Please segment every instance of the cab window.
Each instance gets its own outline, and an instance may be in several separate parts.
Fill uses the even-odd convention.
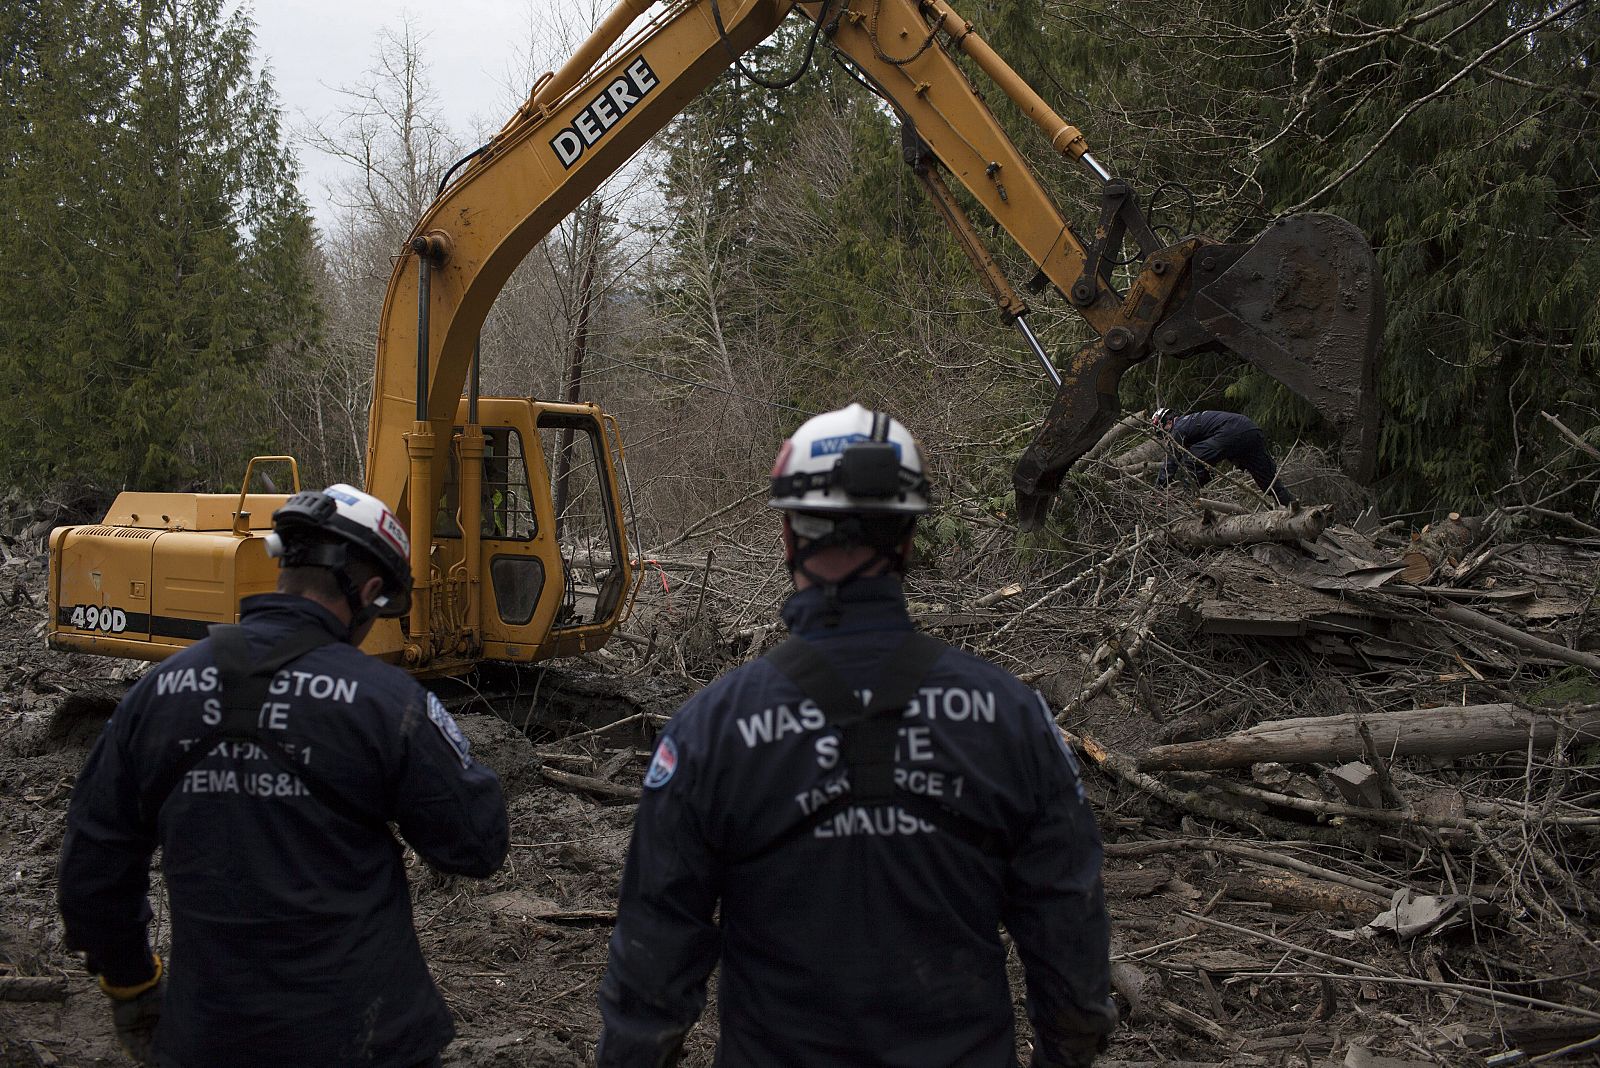
[[[485,538],[526,541],[534,539],[538,532],[538,524],[529,482],[522,437],[518,431],[510,427],[484,427],[485,451],[483,464],[481,536]],[[434,536],[440,538],[460,538],[458,459],[453,450],[435,522]]]
[[[563,602],[554,622],[554,630],[589,625],[611,618],[624,589],[625,569],[621,566],[622,538],[616,522],[616,511],[606,446],[599,425],[593,418],[545,412],[539,416],[538,428],[551,480],[550,490],[556,518],[556,532],[566,574]]]

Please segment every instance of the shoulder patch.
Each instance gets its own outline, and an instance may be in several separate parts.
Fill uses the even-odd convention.
[[[643,781],[643,787],[650,789],[658,789],[670,781],[676,770],[678,763],[678,751],[675,743],[670,736],[663,735],[660,739]]]
[[[463,768],[469,767],[472,763],[470,755],[470,742],[434,693],[428,692],[427,697],[427,713],[429,719],[456,753]]]

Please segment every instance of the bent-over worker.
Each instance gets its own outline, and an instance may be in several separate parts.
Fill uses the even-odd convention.
[[[210,636],[155,666],[122,700],[91,753],[73,792],[60,867],[59,897],[69,950],[81,950],[111,1001],[118,1038],[136,1060],[170,1067],[348,1065],[392,1068],[433,1065],[454,1033],[449,1013],[429,974],[414,931],[401,845],[387,827],[392,822],[419,856],[441,871],[484,878],[500,867],[508,847],[507,817],[498,778],[470,756],[468,742],[441,703],[404,672],[358,650],[376,617],[403,614],[410,599],[407,533],[380,500],[346,485],[321,491],[295,494],[275,514],[267,551],[281,558],[278,592],[245,599],[240,625],[211,627]],[[171,907],[171,969],[150,949],[148,888],[150,855],[158,844]]]
[[[791,638],[775,651],[724,676],[689,700],[665,727],[644,780],[599,1002],[604,1023],[597,1057],[599,1066],[669,1066],[705,1005],[707,978],[720,959],[718,1065],[727,1068],[862,1066],[1013,1068],[1018,1062],[1001,924],[1010,932],[1025,970],[1036,1067],[1087,1065],[1116,1021],[1109,996],[1108,924],[1101,887],[1101,840],[1074,761],[1042,697],[1003,669],[915,631],[901,586],[917,517],[930,507],[923,457],[909,431],[887,415],[854,405],[807,421],[783,447],[773,472],[770,506],[782,511],[785,557],[797,590],[782,609]]]
[[[1281,505],[1291,504],[1296,498],[1277,476],[1277,468],[1267,448],[1265,434],[1257,424],[1244,415],[1222,411],[1201,411],[1180,415],[1175,409],[1163,407],[1152,413],[1152,424],[1167,437],[1168,456],[1157,476],[1157,486],[1164,486],[1180,476],[1201,488],[1211,481],[1213,464],[1226,460],[1248,473],[1260,489]]]

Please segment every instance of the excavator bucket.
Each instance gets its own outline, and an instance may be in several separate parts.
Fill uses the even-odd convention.
[[[1118,385],[1125,371],[1154,353],[1180,357],[1221,349],[1229,350],[1307,399],[1336,430],[1340,438],[1342,467],[1356,481],[1369,482],[1375,466],[1378,424],[1374,367],[1383,329],[1383,295],[1377,262],[1364,234],[1347,220],[1326,213],[1284,216],[1248,243],[1216,244],[1197,237],[1149,257],[1142,279],[1167,280],[1175,304],[1162,314],[1163,301],[1130,298],[1123,302],[1125,323],[1085,346],[1062,367],[1056,398],[1035,439],[1018,462],[1015,474],[1019,519],[1024,530],[1041,527],[1063,475],[1114,422],[1119,412]],[[1171,281],[1173,254],[1182,250],[1190,269],[1182,285]]]
[[[1341,439],[1341,461],[1346,473],[1359,482],[1370,481],[1375,467],[1378,423],[1375,377],[1376,357],[1383,330],[1383,293],[1376,260],[1365,235],[1354,225],[1333,214],[1312,213],[1284,217],[1274,222],[1212,281],[1208,281],[1207,249],[1198,258],[1192,309],[1197,321],[1216,341],[1312,403],[1338,431]]]

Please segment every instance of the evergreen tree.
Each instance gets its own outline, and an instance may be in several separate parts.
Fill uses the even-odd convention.
[[[14,69],[16,99],[31,112],[6,154],[22,162],[0,195],[21,261],[40,264],[24,290],[1,297],[8,379],[18,388],[0,401],[0,458],[9,481],[35,487],[164,488],[222,484],[242,473],[244,458],[268,438],[268,419],[257,382],[265,363],[315,333],[317,314],[301,270],[314,239],[309,216],[294,186],[294,166],[282,143],[269,83],[250,70],[251,25],[242,13],[224,16],[220,0],[106,1],[88,8],[59,0],[31,0],[21,17],[6,24],[7,45],[28,57]],[[81,85],[71,99],[60,99],[60,85]]]
[[[11,386],[0,398],[0,480],[38,490],[53,481],[45,465],[70,461],[105,445],[93,417],[115,350],[103,348],[111,333],[102,328],[107,290],[100,281],[111,250],[112,213],[104,195],[105,162],[115,156],[126,117],[130,84],[130,10],[114,0],[90,5],[61,0],[25,0],[0,11],[0,237],[14,266],[8,284],[0,289],[0,373]]]

